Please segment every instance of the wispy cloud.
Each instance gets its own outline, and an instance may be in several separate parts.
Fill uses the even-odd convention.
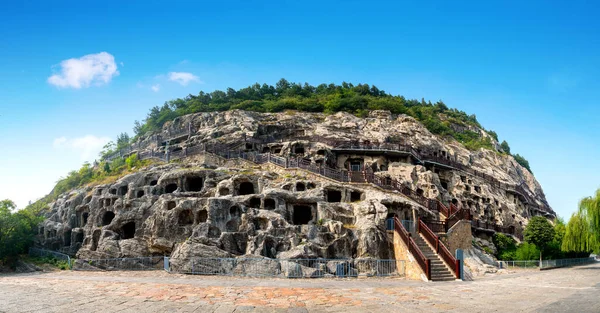
[[[61,62],[59,66],[60,70],[55,74],[49,77],[47,80],[49,84],[62,88],[74,88],[76,89],[88,87],[92,84],[101,85],[109,83],[113,77],[119,75],[115,61],[114,56],[106,52],[86,55],[79,58],[72,58]]]
[[[151,88],[154,92],[158,92],[160,89],[160,84],[154,84],[156,85],[152,85]]]
[[[191,82],[203,83],[197,76],[191,73],[185,72],[169,72],[167,76],[168,76],[168,80],[176,82],[183,86],[186,86]]]
[[[102,149],[105,144],[112,140],[108,137],[99,137],[92,135],[86,135],[86,136],[74,138],[68,138],[64,136],[54,139],[53,143],[53,147],[58,150],[71,151],[69,152],[78,153],[82,160],[90,161],[95,158]]]

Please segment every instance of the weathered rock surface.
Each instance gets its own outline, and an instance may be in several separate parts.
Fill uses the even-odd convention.
[[[385,218],[394,215],[402,219],[424,218],[437,219],[436,215],[397,192],[382,190],[366,184],[343,184],[298,170],[288,170],[267,164],[261,166],[196,155],[179,163],[151,166],[121,178],[114,183],[73,190],[50,205],[46,219],[40,227],[38,245],[76,255],[80,258],[98,258],[161,255],[171,256],[172,266],[190,271],[190,259],[197,258],[261,257],[265,266],[270,266],[266,258],[295,259],[304,258],[394,258],[385,229]],[[162,132],[164,136],[190,124],[194,130],[192,136],[173,141],[168,147],[174,151],[200,143],[218,142],[238,149],[301,157],[317,164],[326,164],[340,168],[371,168],[378,176],[395,178],[419,193],[470,209],[474,217],[521,230],[529,218],[543,210],[552,214],[539,184],[529,172],[516,163],[512,157],[486,150],[470,151],[455,141],[447,141],[433,135],[422,125],[409,116],[393,116],[383,111],[373,112],[370,118],[360,118],[344,113],[331,115],[304,113],[265,114],[241,111],[186,115],[166,124]],[[441,156],[451,156],[466,166],[488,174],[503,182],[514,184],[524,183],[529,197],[536,203],[525,203],[517,196],[461,171],[440,167],[410,163],[410,158],[384,153],[339,152],[332,147],[331,140],[385,142],[391,138],[400,138],[406,143],[423,150],[432,151]],[[165,148],[155,134],[140,140],[137,146],[160,151]],[[285,275],[305,274],[310,270],[290,264],[276,264]],[[319,136],[329,138],[328,142],[293,140],[294,136]],[[218,264],[219,270],[237,270],[234,266]],[[327,265],[322,271],[335,274]],[[242,138],[261,140],[246,141]]]

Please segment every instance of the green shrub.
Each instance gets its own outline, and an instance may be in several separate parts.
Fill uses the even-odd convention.
[[[501,260],[515,260],[516,242],[512,237],[505,235],[501,233],[496,233],[492,238],[493,243],[496,247],[497,251],[496,257]]]
[[[515,254],[515,258],[518,260],[536,260],[540,258],[540,251],[536,246],[535,244],[526,242],[518,246],[516,251]]]
[[[528,161],[522,156],[518,154],[512,156],[515,158],[515,161],[525,168],[530,172],[533,173],[531,169]]]

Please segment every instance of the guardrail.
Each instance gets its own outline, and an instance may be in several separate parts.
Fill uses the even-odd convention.
[[[420,249],[412,237],[411,233],[407,232],[407,231],[399,220],[398,218],[394,218],[395,231],[399,236],[404,243],[408,247],[408,251],[413,255],[419,266],[425,274],[428,280],[431,280],[431,269],[430,260],[425,257]]]
[[[300,168],[325,177],[341,182],[362,183],[370,183],[384,189],[391,189],[399,192],[416,202],[434,212],[440,211],[441,213],[449,218],[454,215],[460,210],[453,204],[447,206],[438,200],[426,198],[421,194],[409,188],[396,179],[377,175],[369,169],[363,171],[355,172],[321,165],[313,164],[310,160],[301,158],[289,158],[273,155],[269,153],[260,153],[236,151],[228,150],[235,145],[215,144],[209,144],[204,143],[186,148],[170,153],[168,159],[164,152],[146,151],[138,153],[138,159],[148,159],[153,158],[165,161],[178,159],[206,152],[213,154],[226,159],[239,158],[247,160],[258,164],[271,163],[284,168]],[[481,223],[478,221],[472,226],[482,228],[491,227],[492,230],[506,233],[515,234],[514,227],[507,229],[497,225],[490,225],[490,223]],[[340,142],[319,138],[323,141],[329,141],[329,144],[338,147],[345,147]],[[451,226],[459,220],[452,219],[447,222],[447,228],[453,227]],[[396,144],[390,143],[389,145],[408,149],[406,145]],[[364,149],[377,147],[373,145],[362,145]],[[518,186],[512,188],[519,189],[523,189],[523,187]],[[239,147],[239,141],[234,144]],[[312,137],[305,137],[309,139]]]
[[[498,188],[504,189],[521,196],[525,202],[530,204],[535,203],[529,194],[523,186],[523,182],[517,185],[513,185],[501,182],[491,175],[472,169],[453,159],[448,156],[444,157],[439,156],[415,148],[400,141],[391,141],[380,143],[362,143],[358,141],[351,141],[335,140],[320,136],[292,136],[288,138],[275,139],[271,138],[267,139],[247,138],[244,142],[266,144],[285,140],[292,141],[310,140],[310,141],[323,143],[333,147],[334,150],[370,150],[393,151],[411,154],[418,162],[426,162],[442,164],[464,172],[473,176],[481,178],[491,185]],[[191,135],[191,128],[183,128],[175,130],[169,130],[166,138],[163,139],[161,135],[156,135],[156,141],[165,141],[180,137],[186,134]],[[111,160],[131,153],[136,149],[140,150],[144,148],[138,142],[120,150],[105,158]],[[223,145],[223,148],[233,149],[234,145]],[[236,147],[242,144],[243,142],[235,142]],[[180,155],[174,155],[174,158],[180,158]],[[176,153],[186,156],[186,152],[181,153]],[[165,160],[164,157],[157,157]],[[450,216],[453,213],[449,212]]]
[[[164,256],[157,256],[153,257],[143,257],[121,258],[90,259],[77,259],[74,263],[73,270],[86,271],[95,271],[99,270],[114,271],[122,270],[129,271],[137,271],[160,270],[165,268],[164,260]]]
[[[497,261],[497,267],[501,269],[506,268],[506,269],[515,268],[531,268],[548,269],[584,265],[599,262],[592,257],[587,258],[573,258],[567,259],[545,260],[539,261],[541,260],[527,260],[505,261]]]
[[[456,259],[444,244],[440,241],[438,236],[430,229],[427,226],[423,221],[419,219],[418,231],[434,248],[434,252],[438,254],[446,264],[452,271],[455,274],[456,278],[460,279],[460,261]]]
[[[56,251],[54,251],[30,247],[29,250],[29,255],[33,257],[45,257],[50,256],[57,259],[67,261],[70,270],[71,268],[72,270],[72,265],[70,256]]]
[[[300,278],[323,278],[346,277],[375,277],[404,276],[404,261],[391,259],[279,259],[244,257],[238,258],[192,258],[188,260],[178,260],[170,264],[170,273],[176,273],[198,275],[257,277]]]

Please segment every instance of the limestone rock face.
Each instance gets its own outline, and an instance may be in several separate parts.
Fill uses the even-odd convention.
[[[367,184],[341,183],[306,172],[269,165],[222,159],[204,153],[170,164],[155,164],[123,177],[113,183],[74,190],[61,196],[50,206],[36,243],[44,247],[69,253],[80,258],[99,258],[162,255],[171,256],[173,266],[186,270],[192,266],[191,259],[208,257],[223,258],[246,256],[287,259],[312,258],[392,258],[385,226],[386,217],[395,216],[406,221],[417,218],[438,219],[437,215],[395,191],[387,191]],[[422,195],[469,209],[476,218],[521,230],[533,214],[553,215],[541,187],[534,177],[510,156],[487,150],[469,151],[459,143],[437,137],[414,119],[405,115],[395,116],[385,111],[372,111],[367,119],[345,113],[325,114],[291,112],[268,114],[234,110],[186,115],[165,124],[162,131],[140,139],[134,146],[139,152],[148,151],[163,153],[167,148],[174,152],[205,144],[215,144],[252,153],[269,153],[274,156],[296,157],[311,163],[355,171],[370,169],[378,178],[394,178]],[[352,142],[386,143],[392,139],[436,155],[456,160],[467,167],[490,175],[500,182],[523,186],[526,195],[518,195],[465,172],[433,164],[412,162],[409,157],[391,152],[345,151],[335,143]],[[292,264],[279,265],[278,270],[289,273],[308,270]],[[193,131],[189,136],[172,137],[185,127]],[[220,269],[234,270],[235,265],[217,264]],[[167,146],[161,138],[175,138]],[[470,129],[486,136],[483,130]]]
[[[414,210],[420,215],[433,217],[432,213],[401,195],[379,191],[367,186],[348,186],[314,178],[273,171],[245,169],[209,169],[197,164],[179,164],[156,165],[124,177],[113,183],[72,191],[51,205],[49,216],[40,227],[39,245],[73,254],[82,259],[167,255],[171,257],[171,268],[184,272],[202,269],[194,266],[204,266],[207,271],[235,271],[234,266],[218,261],[210,266],[194,264],[194,259],[243,257],[293,259],[390,258],[392,254],[389,250],[385,224],[386,217],[391,213],[403,216],[411,216]],[[246,267],[272,266],[266,260],[259,264],[245,264]],[[343,195],[354,193],[355,200]]]

